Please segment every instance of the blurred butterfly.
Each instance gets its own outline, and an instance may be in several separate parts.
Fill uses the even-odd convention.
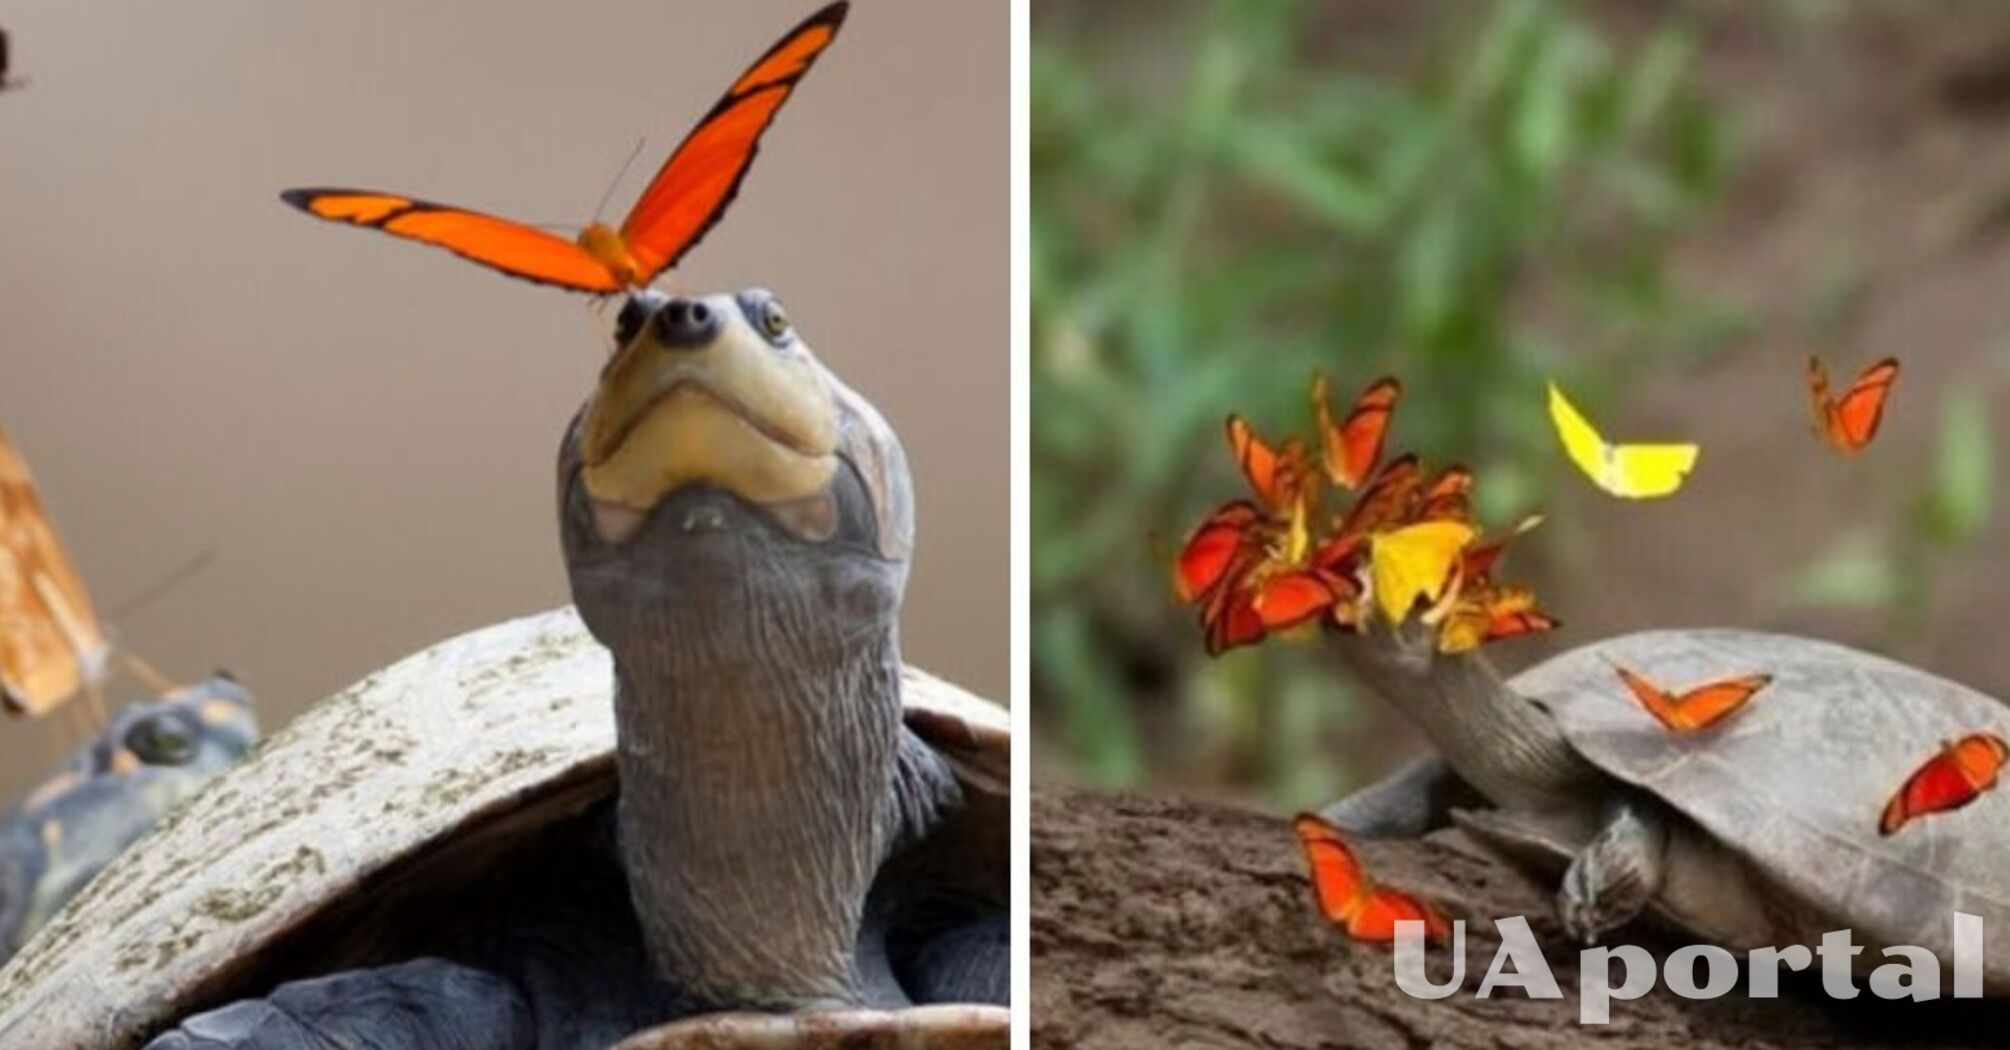
[[[1223,581],[1238,561],[1261,542],[1252,534],[1261,516],[1256,506],[1244,499],[1222,506],[1197,528],[1183,547],[1175,563],[1175,588],[1180,602],[1190,603],[1206,597]]]
[[[1301,814],[1293,825],[1309,869],[1320,914],[1357,941],[1391,943],[1396,937],[1395,923],[1400,920],[1423,921],[1427,937],[1441,941],[1451,937],[1452,925],[1438,909],[1421,898],[1378,885],[1364,870],[1353,850],[1336,826],[1315,814]]]
[[[1899,363],[1894,358],[1886,358],[1865,368],[1846,392],[1832,397],[1826,370],[1818,358],[1810,356],[1808,367],[1808,383],[1816,433],[1838,452],[1848,455],[1859,451],[1873,439],[1880,425],[1886,401],[1900,371]]]
[[[2001,769],[2010,755],[2010,748],[1999,736],[1979,732],[1950,743],[1911,774],[1889,801],[1882,813],[1879,824],[1879,834],[1888,836],[1916,817],[1962,808],[1995,786]]]
[[[1487,585],[1467,587],[1460,595],[1439,629],[1439,651],[1449,654],[1468,651],[1486,643],[1552,630],[1559,626],[1558,621],[1539,609],[1533,591],[1526,587]]]
[[[1664,497],[1678,490],[1698,459],[1699,449],[1695,444],[1609,444],[1552,381],[1549,387],[1549,411],[1555,429],[1569,458],[1596,486],[1620,498],[1639,499]]]
[[[1317,373],[1314,379],[1312,395],[1321,439],[1322,461],[1328,477],[1336,484],[1349,489],[1357,488],[1366,480],[1379,462],[1394,407],[1401,394],[1401,385],[1396,379],[1385,377],[1371,384],[1359,395],[1344,421],[1336,426],[1331,417],[1327,380],[1323,373]]]
[[[1308,454],[1299,438],[1289,438],[1281,446],[1273,447],[1256,434],[1252,426],[1240,414],[1231,414],[1225,422],[1225,434],[1233,457],[1254,492],[1269,510],[1289,514],[1312,493],[1315,486]]]
[[[1407,617],[1420,599],[1435,603],[1456,587],[1462,554],[1478,532],[1471,525],[1457,521],[1428,521],[1374,534],[1370,542],[1370,569],[1373,581],[1373,597],[1390,623],[1400,623]]]
[[[1615,664],[1614,669],[1635,697],[1650,714],[1672,732],[1683,734],[1707,729],[1736,711],[1772,681],[1772,675],[1755,674],[1718,681],[1693,688],[1677,696],[1670,693],[1638,674]]]
[[[849,4],[841,2],[829,5],[802,23],[761,56],[734,84],[678,146],[631,209],[618,231],[595,220],[583,229],[575,242],[510,220],[412,198],[366,190],[313,188],[287,190],[280,195],[285,202],[322,219],[370,228],[439,247],[512,276],[576,291],[605,295],[647,285],[673,265],[720,219],[757,154],[760,138],[803,76],[838,34]]]
[[[4,434],[0,432],[0,700],[10,712],[39,717],[102,682],[111,649],[80,578],[50,524],[26,464]]]

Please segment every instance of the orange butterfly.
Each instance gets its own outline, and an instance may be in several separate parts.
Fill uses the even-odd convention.
[[[1728,679],[1696,687],[1678,696],[1672,695],[1636,673],[1615,664],[1614,669],[1642,705],[1669,730],[1676,733],[1688,733],[1707,729],[1737,710],[1772,681],[1772,675],[1756,674]]]
[[[515,277],[603,296],[646,285],[679,260],[717,222],[734,197],[757,152],[761,136],[818,57],[835,39],[849,6],[840,1],[822,9],[787,34],[748,69],[676,148],[631,210],[618,231],[596,221],[585,227],[574,242],[510,220],[402,196],[365,190],[313,188],[287,190],[280,195],[288,203],[322,219],[381,230],[393,235],[445,248],[458,255]]]
[[[1439,650],[1448,654],[1471,650],[1484,643],[1552,630],[1559,626],[1559,622],[1538,608],[1533,592],[1527,587],[1484,584],[1463,590],[1439,629]]]
[[[1261,543],[1254,533],[1261,516],[1259,510],[1247,500],[1238,500],[1220,508],[1197,528],[1182,549],[1175,564],[1175,586],[1180,602],[1189,603],[1208,597],[1243,556]]]
[[[111,649],[81,580],[51,527],[27,466],[6,436],[0,431],[0,700],[9,711],[39,717],[101,681]]]
[[[1827,372],[1819,360],[1811,355],[1808,367],[1808,380],[1816,433],[1839,452],[1847,454],[1858,452],[1873,439],[1880,425],[1887,398],[1900,372],[1899,363],[1891,357],[1868,366],[1841,397],[1831,397]]]
[[[1396,939],[1395,922],[1406,919],[1423,921],[1428,937],[1441,941],[1451,937],[1452,925],[1438,909],[1419,897],[1379,886],[1369,877],[1337,827],[1315,814],[1300,814],[1293,825],[1309,868],[1320,914],[1358,941],[1387,943]]]
[[[1233,457],[1254,491],[1270,510],[1288,513],[1314,492],[1314,482],[1307,452],[1299,439],[1291,438],[1274,448],[1257,435],[1251,425],[1240,414],[1231,414],[1225,422],[1225,433]]]
[[[1423,490],[1415,517],[1420,521],[1444,520],[1470,522],[1472,518],[1470,494],[1474,483],[1474,474],[1467,466],[1456,464],[1442,470]]]
[[[2010,757],[2010,748],[2001,737],[1980,732],[1950,743],[1911,774],[1890,800],[1881,815],[1879,830],[1881,835],[1889,836],[1914,818],[1964,807],[1996,785],[1999,772]]]
[[[1325,470],[1334,483],[1350,489],[1358,487],[1380,461],[1386,434],[1401,387],[1397,379],[1386,377],[1375,381],[1360,394],[1344,421],[1336,426],[1331,418],[1327,381],[1323,373],[1315,373],[1312,395],[1317,416]]]

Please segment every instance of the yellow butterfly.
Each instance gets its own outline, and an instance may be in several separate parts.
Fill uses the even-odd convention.
[[[1477,537],[1477,530],[1468,523],[1451,520],[1433,520],[1375,534],[1372,538],[1370,559],[1375,600],[1391,624],[1402,623],[1422,597],[1435,604],[1445,594],[1466,547]]]
[[[1609,444],[1552,381],[1549,386],[1549,411],[1556,431],[1568,456],[1594,484],[1612,495],[1630,499],[1660,498],[1677,492],[1697,460],[1700,451],[1696,444]]]

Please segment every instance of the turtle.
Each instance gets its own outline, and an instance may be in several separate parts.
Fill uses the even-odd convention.
[[[251,750],[260,737],[251,695],[228,674],[220,672],[209,679],[124,706],[97,736],[71,752],[58,771],[33,788],[0,821],[0,963],[12,954],[111,859],[137,839],[161,817]]]
[[[1985,929],[2010,930],[2010,796],[1989,792],[1964,808],[1916,821],[1889,836],[1880,833],[1881,811],[1910,774],[1952,739],[1979,731],[2010,737],[2010,709],[1987,695],[1927,672],[1835,643],[1732,628],[1652,630],[1599,641],[1556,656],[1504,682],[1479,653],[1439,653],[1430,630],[1414,623],[1335,640],[1341,662],[1417,725],[1436,751],[1328,807],[1321,815],[1361,837],[1414,837],[1454,824],[1495,853],[1559,881],[1556,914],[1567,935],[1591,943],[1640,916],[1729,949],[1818,944],[1824,933],[1845,929],[1865,948],[1855,965],[1876,966],[1889,945],[1926,947],[1952,972],[1955,911],[1979,916]],[[1723,721],[1700,732],[1676,734],[1657,721],[1628,693],[1617,667],[1666,683],[1705,683],[1751,674],[1770,674],[1771,682]],[[2010,994],[2010,936],[1986,936],[1980,975],[1987,996]]]
[[[476,632],[413,656],[316,705],[117,862],[0,973],[0,1045],[104,1048],[327,1047],[1000,1047],[1009,1037],[1009,719],[998,706],[902,665],[897,625],[913,542],[913,486],[900,442],[878,411],[819,362],[770,292],[697,297],[635,292],[619,311],[612,355],[562,443],[558,474],[559,529],[574,606]]]

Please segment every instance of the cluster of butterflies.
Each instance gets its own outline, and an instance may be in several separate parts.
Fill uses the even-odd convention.
[[[1332,416],[1325,377],[1313,382],[1317,452],[1296,437],[1270,445],[1238,414],[1226,420],[1226,442],[1255,496],[1221,505],[1192,532],[1175,561],[1174,587],[1181,602],[1196,605],[1210,655],[1317,621],[1342,630],[1359,630],[1376,609],[1393,625],[1414,616],[1436,629],[1439,650],[1449,653],[1557,627],[1526,587],[1497,583],[1492,572],[1509,539],[1540,522],[1530,517],[1505,536],[1483,541],[1471,515],[1472,471],[1458,464],[1429,476],[1413,454],[1383,460],[1384,442],[1402,387],[1391,377],[1369,384],[1339,423]],[[1392,941],[1397,920],[1420,920],[1434,939],[1449,936],[1449,922],[1430,901],[1374,881],[1337,826],[1307,813],[1294,822],[1322,915],[1360,941]],[[1567,457],[1599,488],[1617,497],[1642,500],[1677,492],[1700,456],[1694,443],[1610,443],[1553,382],[1548,389],[1550,418]],[[1916,818],[1964,807],[1993,787],[2010,751],[1994,734],[1973,734],[1951,742],[1921,764],[1896,790],[1879,818],[1879,834],[1891,835]],[[1807,377],[1816,434],[1845,456],[1860,451],[1875,438],[1900,367],[1885,359],[1865,368],[1847,390],[1835,394],[1820,360],[1810,358]],[[1770,684],[1769,674],[1740,675],[1673,694],[1634,671],[1614,665],[1620,681],[1642,708],[1671,734],[1695,734],[1719,725]],[[1320,498],[1326,484],[1355,493],[1345,510],[1321,523]]]
[[[1496,582],[1493,571],[1512,537],[1539,522],[1532,517],[1504,536],[1483,538],[1471,515],[1472,470],[1458,464],[1430,474],[1412,453],[1383,460],[1385,439],[1402,387],[1388,377],[1368,385],[1342,421],[1333,419],[1325,376],[1313,379],[1312,398],[1318,419],[1317,453],[1295,436],[1274,447],[1237,414],[1225,423],[1228,446],[1255,496],[1218,507],[1190,536],[1175,561],[1174,585],[1180,600],[1197,606],[1209,654],[1259,642],[1269,634],[1318,623],[1343,631],[1361,631],[1377,609],[1393,625],[1415,616],[1435,629],[1440,650],[1459,653],[1489,641],[1553,629],[1557,622],[1540,610],[1529,588]],[[1344,511],[1322,519],[1322,496],[1328,485],[1354,494]]]
[[[1442,910],[1424,897],[1379,883],[1367,871],[1339,828],[1316,814],[1302,814],[1294,820],[1294,830],[1307,863],[1320,915],[1358,941],[1380,943],[1394,941],[1396,921],[1423,921],[1427,937],[1437,941],[1449,939],[1451,927]],[[1992,733],[1974,733],[1948,742],[1914,769],[1892,794],[1879,816],[1878,834],[1888,837],[1916,819],[1963,808],[1995,787],[2006,761],[2010,761],[2010,744]],[[1736,713],[1772,682],[1771,675],[1755,674],[1722,679],[1674,694],[1633,670],[1614,664],[1615,674],[1646,712],[1671,733],[1684,736],[1709,730]]]
[[[1648,499],[1669,496],[1678,491],[1700,456],[1700,447],[1692,443],[1610,443],[1552,381],[1548,390],[1548,408],[1553,427],[1568,458],[1599,488],[1622,499]],[[1897,361],[1888,357],[1865,368],[1847,390],[1834,394],[1825,368],[1817,357],[1809,357],[1807,379],[1815,435],[1840,454],[1849,455],[1863,450],[1878,433],[1888,398],[1901,370]]]

